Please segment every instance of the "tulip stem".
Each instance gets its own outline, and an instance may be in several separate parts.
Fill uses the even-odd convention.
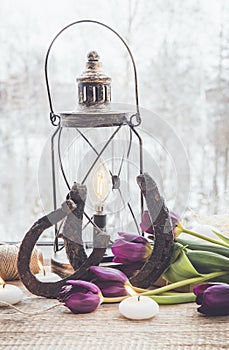
[[[135,291],[140,293],[149,291],[149,289],[145,289],[138,287],[136,287],[129,283],[130,287]]]
[[[178,304],[183,303],[194,302],[196,298],[196,296],[192,293],[180,293],[177,292],[173,293],[165,293],[158,295],[150,295],[148,296],[159,304],[163,305],[172,304]],[[131,296],[124,296],[122,297],[117,297],[109,298],[103,297],[103,299],[102,303],[117,303]]]
[[[160,295],[148,296],[159,304],[177,304],[184,303],[193,302],[197,299],[196,298],[195,294],[190,292],[191,293],[177,293],[170,295]]]
[[[111,298],[107,297],[103,297],[102,302],[103,303],[115,303],[120,302],[130,296],[123,296],[121,297],[109,297]]]
[[[214,244],[216,244],[229,248],[229,245],[227,243],[219,241],[219,240],[212,238],[196,232],[194,231],[189,230],[185,228],[179,223],[178,226],[178,230],[179,228],[180,232],[183,232],[193,236],[197,237],[206,241],[208,241]]]
[[[213,272],[199,277],[195,277],[187,279],[172,283],[162,287],[158,288],[154,290],[149,290],[148,292],[144,292],[140,294],[142,295],[149,296],[154,295],[161,294],[168,291],[185,286],[191,284],[198,284],[208,280],[210,280],[216,277],[217,277],[229,274],[228,273],[227,271],[221,271],[217,272]]]

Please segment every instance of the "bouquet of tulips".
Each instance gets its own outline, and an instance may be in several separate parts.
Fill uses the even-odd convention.
[[[127,276],[130,276],[145,263],[151,254],[153,247],[148,239],[139,235],[128,233],[119,233],[120,238],[114,242],[112,249],[114,256],[114,262],[121,263],[121,271],[115,268],[95,266],[89,267],[94,277],[90,282],[82,281],[67,281],[67,285],[63,287],[59,300],[65,304],[74,313],[90,312],[94,310],[102,303],[120,302],[130,294],[143,295],[150,297],[160,304],[175,304],[195,301],[202,306],[198,307],[198,311],[207,315],[229,315],[229,239],[217,231],[213,231],[216,237],[216,239],[210,237],[194,231],[188,230],[181,225],[178,216],[172,212],[170,214],[174,229],[174,245],[173,254],[168,268],[163,272],[162,276],[169,284],[156,289],[149,290],[136,287],[131,284]],[[143,221],[141,225],[142,230],[153,235],[153,228],[149,226],[148,214],[146,211],[143,216]],[[181,293],[173,290],[188,285],[194,286],[193,292],[187,293]],[[197,237],[196,241],[179,238],[181,232]]]

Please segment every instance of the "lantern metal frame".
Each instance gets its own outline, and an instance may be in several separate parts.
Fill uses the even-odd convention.
[[[49,298],[57,298],[62,288],[68,280],[76,279],[91,280],[89,267],[100,264],[103,258],[109,243],[110,236],[99,228],[84,211],[86,196],[86,188],[85,184],[75,184],[70,188],[63,166],[60,149],[60,144],[62,129],[61,118],[69,118],[65,113],[55,114],[53,107],[48,76],[48,60],[51,49],[55,41],[63,31],[74,25],[82,23],[92,23],[100,25],[112,31],[124,44],[130,56],[134,68],[135,90],[136,113],[131,115],[125,112],[118,111],[106,114],[105,123],[101,123],[101,117],[98,112],[96,120],[100,122],[97,126],[115,126],[117,127],[107,142],[109,144],[109,140],[114,138],[115,134],[120,130],[123,125],[127,125],[130,129],[130,142],[127,154],[129,156],[133,133],[137,137],[139,148],[139,170],[140,174],[137,177],[137,183],[140,189],[140,193],[141,213],[143,213],[143,196],[149,212],[149,218],[154,230],[154,248],[150,256],[143,266],[130,277],[130,282],[135,286],[143,288],[147,288],[160,277],[163,272],[168,266],[172,255],[174,238],[172,225],[168,210],[155,182],[149,175],[143,172],[143,146],[141,137],[135,128],[140,125],[141,121],[139,109],[138,98],[137,72],[133,56],[128,46],[118,33],[108,26],[100,22],[91,20],[80,20],[72,23],[61,30],[55,37],[51,43],[47,52],[45,62],[45,76],[50,108],[50,119],[52,124],[57,127],[51,138],[52,171],[53,191],[53,198],[54,210],[41,218],[34,223],[26,234],[20,246],[18,257],[18,272],[21,280],[27,289],[35,295],[43,296]],[[38,280],[33,274],[30,269],[30,263],[32,252],[39,238],[45,230],[55,225],[55,249],[58,249],[58,233],[57,224],[64,221],[63,226],[70,232],[68,237],[63,235],[64,243],[69,261],[73,269],[73,273],[71,272],[61,280],[56,282],[43,282]],[[57,208],[56,178],[55,167],[55,154],[54,145],[56,137],[58,137],[58,156],[62,175],[69,190],[67,198],[62,204],[61,207]],[[94,242],[93,250],[89,256],[85,253],[82,238],[82,230],[83,214],[87,217],[88,221],[92,223],[99,231]],[[96,160],[100,157],[106,144],[99,153],[86,137],[79,129],[82,125],[75,124],[70,127],[75,127],[83,138],[97,155]],[[90,117],[95,117],[95,111],[91,111],[86,117],[91,127]],[[115,176],[114,181],[114,187],[118,185],[118,180]],[[129,209],[134,219],[135,217],[129,204]],[[76,118],[77,124],[77,115],[73,113]]]
[[[58,159],[61,172],[65,183],[69,191],[71,188],[62,162],[61,149],[61,138],[63,127],[71,127],[76,129],[76,130],[96,154],[96,158],[81,183],[84,184],[91,171],[103,153],[123,125],[129,126],[130,130],[130,140],[126,158],[127,160],[129,157],[132,141],[132,133],[137,137],[139,148],[139,173],[143,175],[143,143],[140,135],[135,128],[141,124],[139,104],[137,70],[133,55],[129,47],[123,38],[113,29],[107,25],[101,22],[93,20],[79,20],[71,23],[58,32],[52,41],[47,51],[45,59],[45,78],[49,104],[50,110],[50,120],[53,126],[57,127],[51,138],[51,154],[52,176],[53,207],[56,211],[57,207],[56,174],[55,167],[56,167],[55,140],[57,137]],[[126,48],[132,63],[134,75],[135,105],[136,113],[133,113],[125,111],[105,111],[101,109],[91,109],[86,107],[83,111],[68,113],[58,113],[54,112],[48,73],[48,66],[50,53],[54,43],[65,30],[79,24],[84,24],[86,23],[95,24],[104,27],[109,30],[119,38]],[[92,145],[84,133],[80,131],[80,128],[99,127],[112,127],[116,127],[116,128],[100,152]],[[58,227],[56,223],[55,228],[54,250],[56,253],[59,249],[59,231],[61,226]],[[130,203],[128,201],[127,206],[136,226],[138,233],[141,234],[136,217]],[[84,210],[84,215],[91,224],[98,230],[100,229],[87,214]],[[142,192],[140,190],[140,208],[141,214],[143,214],[144,208]],[[113,187],[114,189],[115,176],[109,171],[112,179]],[[118,190],[122,201],[123,197],[119,188]],[[121,169],[119,169],[119,174],[120,176]]]

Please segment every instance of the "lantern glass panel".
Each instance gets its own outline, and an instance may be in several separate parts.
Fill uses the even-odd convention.
[[[78,129],[68,128],[64,128],[62,134],[61,150],[63,167],[68,182],[71,186],[74,182],[83,183],[87,186],[87,198],[85,208],[87,215],[92,218],[94,214],[98,211],[98,207],[102,208],[103,214],[107,215],[106,231],[110,234],[112,240],[117,239],[117,232],[129,230],[137,232],[130,209],[130,206],[137,217],[140,213],[139,203],[135,204],[139,199],[139,191],[135,184],[136,191],[130,191],[131,183],[132,179],[135,179],[139,172],[138,166],[131,161],[131,151],[132,137],[131,130],[127,125],[123,125],[118,131],[109,144],[106,144],[118,127],[90,128],[84,128]],[[87,225],[87,219],[84,217],[84,239],[87,241],[92,241],[93,231],[91,225]],[[61,184],[61,192],[66,193],[66,185]],[[98,156],[103,151],[102,154]]]

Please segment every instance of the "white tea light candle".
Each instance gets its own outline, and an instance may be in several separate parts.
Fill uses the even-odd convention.
[[[58,275],[57,274],[50,272],[46,272],[46,271],[42,263],[40,262],[38,262],[39,268],[40,266],[40,271],[36,276],[37,279],[42,282],[56,282],[62,279]]]
[[[146,296],[135,296],[124,299],[119,305],[120,314],[129,319],[136,320],[142,320],[151,318],[155,316],[159,311],[159,306],[155,301],[150,298]]]
[[[55,274],[51,272],[46,272],[48,273],[43,274],[45,273],[40,273],[36,275],[36,277],[39,281],[44,282],[56,282],[62,279],[61,278],[61,277],[56,274]]]
[[[22,300],[23,296],[23,292],[16,286],[9,284],[5,284],[5,283],[0,277],[0,307],[7,306],[5,303],[10,304],[16,304]]]

